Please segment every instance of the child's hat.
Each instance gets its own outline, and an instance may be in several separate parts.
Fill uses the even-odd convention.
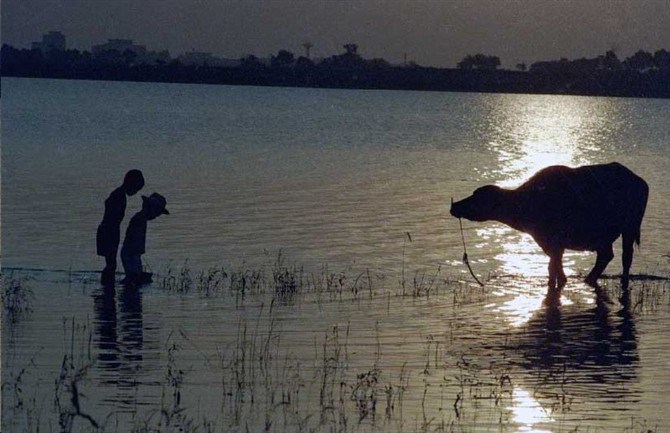
[[[150,206],[154,206],[158,209],[160,209],[162,214],[170,215],[169,210],[165,209],[166,205],[166,201],[165,197],[158,193],[153,192],[149,197],[145,196],[142,196],[143,202]]]

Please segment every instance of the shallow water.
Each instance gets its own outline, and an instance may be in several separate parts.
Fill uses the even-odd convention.
[[[589,271],[593,256],[574,252],[564,259],[570,280],[560,299],[546,298],[545,279],[547,260],[530,238],[495,223],[464,223],[471,264],[487,286],[477,287],[460,261],[462,250],[458,221],[448,216],[449,198],[462,198],[484,183],[514,186],[545,165],[621,161],[647,180],[652,190],[642,231],[642,249],[636,252],[632,273],[667,276],[665,175],[670,167],[666,146],[670,137],[670,101],[546,96],[351,91],[5,79],[3,84],[2,143],[2,272],[32,290],[31,311],[12,322],[6,310],[3,324],[3,431],[59,430],[59,415],[70,413],[73,377],[82,396],[79,408],[111,432],[161,423],[164,431],[180,423],[221,431],[232,429],[324,430],[586,431],[664,430],[670,427],[665,392],[670,384],[665,333],[670,316],[667,282],[635,279],[629,301],[620,301],[617,280],[603,280],[607,288],[598,295],[576,277]],[[133,166],[143,169],[147,182],[144,193],[158,191],[166,195],[171,214],[150,223],[146,263],[161,276],[140,292],[105,293],[97,284],[94,238],[104,198]],[[197,290],[199,272],[224,265],[229,288],[235,268],[264,272],[263,291],[256,287]],[[303,282],[293,294],[272,278],[280,248],[284,267],[303,266]],[[179,273],[186,259],[193,283],[186,293],[174,287],[186,280]],[[89,421],[75,414],[74,429],[90,429]],[[127,216],[139,207],[139,197],[129,199]],[[617,257],[606,272],[615,275],[620,269]]]
[[[404,295],[398,282],[347,276],[340,289],[339,273],[333,288],[300,286],[293,295],[279,296],[268,270],[266,291],[218,289],[180,292],[158,283],[137,292],[118,288],[115,293],[101,290],[91,274],[44,273],[25,283],[34,290],[33,312],[13,324],[4,324],[4,426],[9,431],[32,430],[27,418],[47,429],[58,429],[61,414],[72,414],[70,383],[77,382],[81,412],[95,419],[104,431],[126,431],[150,425],[164,432],[184,425],[217,431],[262,430],[268,425],[279,431],[314,429],[328,431],[551,431],[645,431],[644,426],[663,432],[668,420],[663,408],[667,403],[668,375],[666,330],[670,292],[667,283],[634,281],[629,301],[621,301],[614,282],[598,294],[573,278],[558,300],[543,295],[543,278],[502,278],[489,281],[485,288],[451,281],[440,275],[430,275],[423,286]],[[82,417],[74,416],[74,431],[89,431],[91,425]],[[60,302],[53,302],[53,293],[61,292]]]

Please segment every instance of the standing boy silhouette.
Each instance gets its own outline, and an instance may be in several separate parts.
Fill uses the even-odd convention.
[[[98,226],[96,240],[97,254],[104,257],[106,264],[101,276],[101,283],[104,285],[113,285],[115,281],[115,275],[117,263],[117,253],[120,240],[120,224],[124,217],[127,201],[125,196],[132,196],[138,192],[144,185],[143,173],[139,170],[131,170],[126,173],[123,184],[111,192],[109,196],[105,201],[105,206],[104,215],[102,221]]]

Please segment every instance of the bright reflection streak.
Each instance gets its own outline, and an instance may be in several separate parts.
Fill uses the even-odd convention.
[[[498,180],[497,185],[510,188],[518,186],[542,168],[552,165],[563,165],[574,166],[595,163],[594,156],[600,153],[598,131],[593,127],[601,117],[598,106],[584,99],[552,97],[538,98],[530,103],[510,97],[501,99],[494,118],[500,125],[497,134],[491,137],[489,146],[498,156],[498,169],[492,173]],[[500,224],[490,224],[477,230],[478,238],[483,241],[475,246],[492,251],[501,274],[522,277],[522,287],[515,283],[516,287],[509,286],[502,288],[500,295],[509,299],[497,308],[512,326],[520,326],[528,322],[535,312],[541,309],[546,292],[549,259],[530,236]],[[565,254],[563,262],[565,275],[570,276],[576,275],[575,260],[581,253],[570,252]],[[560,305],[567,305],[571,302],[562,296]],[[529,277],[537,277],[530,280],[524,280]]]
[[[580,135],[585,128],[583,124],[590,114],[588,105],[570,99],[552,98],[540,102],[535,106],[515,106],[512,101],[505,124],[510,130],[506,143],[491,143],[491,147],[497,152],[502,179],[496,183],[500,186],[507,187],[518,186],[542,168],[552,165],[579,165],[589,163],[583,152],[595,150],[580,143]],[[529,235],[519,233],[506,226],[505,231],[490,232],[489,237],[496,236],[498,240],[502,240],[502,252],[495,257],[502,265],[502,271],[506,274],[529,276],[538,276],[547,275],[548,258]],[[576,272],[564,263],[565,273],[569,276]]]
[[[575,156],[569,148],[560,148],[553,151],[549,151],[554,147],[550,143],[524,142],[521,147],[522,153],[521,155],[509,153],[501,150],[499,158],[505,165],[503,173],[509,175],[508,179],[498,182],[498,185],[504,187],[516,187],[522,183],[542,168],[553,165],[574,165],[575,160]]]
[[[535,424],[546,423],[552,423],[554,421],[544,408],[540,405],[538,401],[531,396],[529,392],[519,388],[514,388],[512,397],[513,399],[512,406],[508,408],[512,411],[512,416],[515,423],[520,424],[520,427],[515,431],[518,433],[551,433],[547,430],[535,428]]]
[[[505,314],[508,320],[513,327],[518,327],[528,322],[531,318],[534,312],[541,308],[544,297],[544,293],[539,293],[535,295],[520,295],[511,300],[506,302],[498,309]]]
[[[511,326],[516,327],[520,327],[529,321],[535,312],[542,308],[545,294],[542,290],[535,293],[519,294],[512,299],[502,304],[497,310],[504,313]],[[572,301],[564,296],[560,296],[560,305],[573,305]]]
[[[549,258],[543,252],[530,235],[518,232],[511,228],[505,227],[507,235],[503,237],[504,241],[501,245],[503,251],[495,257],[502,263],[502,269],[503,273],[511,275],[522,275],[526,277],[533,276],[543,276],[547,274]]]
[[[517,186],[542,168],[552,165],[580,165],[590,163],[585,153],[589,151],[598,151],[597,147],[585,145],[582,133],[589,128],[585,125],[590,116],[594,116],[588,104],[571,99],[552,98],[543,101],[534,106],[514,106],[506,107],[510,113],[505,126],[510,129],[508,142],[492,142],[491,147],[498,152],[500,171],[503,177],[497,184],[504,187]]]
[[[501,225],[476,228],[477,236],[487,242],[475,245],[478,248],[485,248],[495,243],[504,250],[494,257],[501,265],[502,275],[521,275],[525,277],[534,277],[547,276],[548,270],[549,257],[544,253],[530,235],[516,231],[509,227]],[[574,257],[592,255],[588,252],[566,252],[563,261],[565,275],[572,276],[577,273],[573,267],[575,263]]]

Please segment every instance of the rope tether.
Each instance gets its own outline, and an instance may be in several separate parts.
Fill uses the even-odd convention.
[[[470,273],[475,280],[480,286],[484,287],[484,285],[477,277],[473,271],[470,265],[467,253],[465,240],[464,238],[464,234],[461,217],[460,219],[459,217],[459,223],[461,235],[463,246],[464,251],[462,259],[463,262],[467,267]]]

